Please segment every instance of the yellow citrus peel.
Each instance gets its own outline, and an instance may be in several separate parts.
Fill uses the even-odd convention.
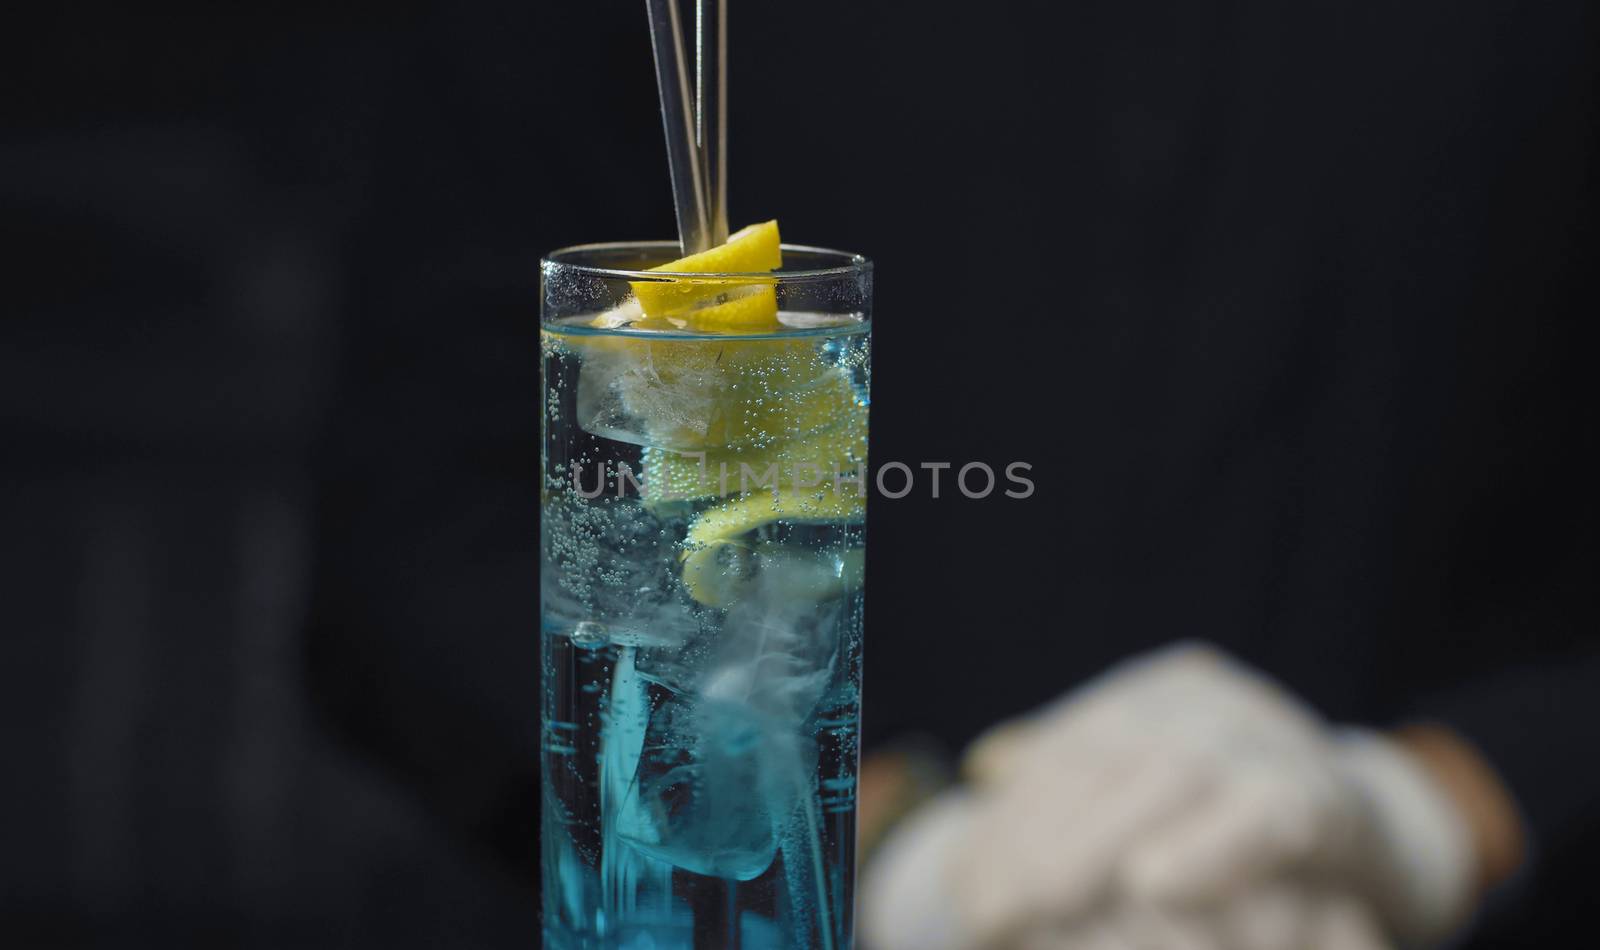
[[[755,555],[765,549],[769,558],[778,552],[795,563],[790,567],[795,577],[784,582],[788,587],[800,582],[820,595],[848,584],[860,574],[860,555],[847,555],[835,572],[816,574],[815,552],[784,552],[787,546],[749,543],[742,537],[764,526],[775,523],[858,522],[865,516],[865,500],[851,480],[836,487],[831,477],[815,488],[785,490],[780,477],[780,489],[762,488],[734,497],[701,513],[690,526],[684,544],[681,575],[685,588],[693,599],[708,606],[725,607],[737,599],[751,573]],[[808,573],[800,573],[802,564],[811,568]]]
[[[635,281],[630,284],[645,317],[682,321],[687,329],[705,332],[767,332],[779,329],[777,301],[772,279],[755,276],[718,277],[698,279],[676,275],[711,274],[756,275],[778,269],[782,265],[781,242],[777,221],[772,220],[742,228],[721,245],[651,269],[664,275],[661,281]]]

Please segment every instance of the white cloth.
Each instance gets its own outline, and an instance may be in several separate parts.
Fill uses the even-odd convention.
[[[1250,888],[1215,906],[1203,908],[1181,908],[1132,902],[1117,904],[1085,921],[1027,933],[1015,943],[1018,950],[1387,950],[1389,945],[1373,917],[1361,903],[1347,894],[1279,883]]]
[[[1046,708],[985,736],[968,755],[971,788],[932,807],[897,830],[864,878],[863,934],[876,950],[963,950],[993,947],[1210,947],[1199,933],[1245,908],[1272,907],[1302,928],[1373,910],[1396,938],[1417,943],[1440,939],[1458,926],[1470,903],[1472,862],[1468,832],[1448,798],[1410,757],[1374,734],[1334,734],[1309,709],[1261,676],[1209,648],[1185,645],[1124,664]],[[1348,934],[1337,942],[1290,942],[1282,947],[1382,946]],[[1167,941],[1125,937],[1135,926],[1181,935]],[[913,920],[922,925],[918,940],[904,941]],[[1217,946],[1248,947],[1236,935]]]
[[[1360,900],[1340,891],[1270,880],[1207,906],[1166,906],[1122,898],[1074,918],[1037,921],[1019,930],[1008,944],[1016,950],[1389,950],[1389,945],[1372,913]],[[861,925],[864,945],[872,950],[965,950],[979,945],[952,898],[947,871],[962,860],[961,852],[976,808],[973,795],[955,791],[917,812],[886,844],[864,874]]]

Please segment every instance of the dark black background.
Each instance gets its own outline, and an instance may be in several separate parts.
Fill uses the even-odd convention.
[[[731,126],[733,225],[778,216],[787,240],[860,250],[877,261],[873,460],[1032,463],[1032,499],[882,498],[872,506],[867,711],[869,740],[926,732],[954,749],[987,722],[1046,699],[1117,657],[1180,637],[1213,638],[1282,677],[1334,719],[1381,725],[1422,713],[1460,721],[1506,768],[1539,829],[1542,860],[1479,946],[1548,943],[1585,910],[1597,821],[1592,395],[1579,326],[1593,317],[1596,16],[1588,3],[757,3],[733,2]],[[0,925],[10,946],[524,946],[535,941],[537,256],[563,243],[670,236],[673,219],[642,5],[595,3],[46,5],[0,32],[5,71],[0,197],[7,245],[0,361],[5,776]]]

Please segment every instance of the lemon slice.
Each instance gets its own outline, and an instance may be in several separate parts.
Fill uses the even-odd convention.
[[[685,549],[689,552],[715,541],[734,537],[778,521],[793,523],[849,522],[862,519],[865,512],[865,500],[856,490],[838,491],[829,481],[820,486],[802,491],[762,490],[742,495],[702,512],[689,527],[684,543]]]
[[[859,587],[863,575],[864,551],[858,546],[836,553],[767,542],[753,543],[723,539],[691,553],[684,561],[682,576],[685,586],[697,602],[714,608],[727,608],[758,589],[772,598],[788,602],[803,600],[818,602],[831,599]]]
[[[770,279],[740,277],[693,280],[634,281],[630,283],[644,316],[680,320],[691,330],[714,332],[760,332],[778,329],[776,295]],[[651,269],[666,274],[724,273],[751,274],[781,268],[781,243],[777,222],[773,220],[746,227],[730,236],[727,243]]]
[[[690,310],[682,316],[689,330],[704,332],[739,333],[769,332],[780,329],[775,289],[771,286],[746,286],[734,286],[718,298],[719,302]]]
[[[778,269],[782,265],[780,235],[776,219],[744,227],[731,235],[725,243],[651,269],[666,274],[747,274]],[[702,299],[719,294],[720,282],[676,282],[634,281],[632,288],[647,315],[660,315],[684,309],[698,297]]]
[[[693,452],[656,446],[646,449],[642,459],[643,502],[650,509],[665,503],[712,498],[740,490],[742,465],[757,478],[776,466],[781,485],[793,488],[796,482],[813,482],[855,472],[866,458],[867,409],[846,374],[832,367],[815,383],[794,387],[775,386],[769,399],[749,400],[740,420],[746,440],[738,446],[707,445]]]
[[[799,523],[858,522],[865,517],[865,498],[852,488],[845,491],[836,490],[831,479],[819,487],[802,491],[761,490],[741,495],[700,513],[689,527],[684,543],[682,579],[691,598],[707,606],[724,607],[733,600],[751,573],[749,556],[743,552],[753,549],[740,538],[760,527],[778,522]]]

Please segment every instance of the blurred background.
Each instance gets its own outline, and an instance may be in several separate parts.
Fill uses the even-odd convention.
[[[1584,920],[1600,842],[1591,357],[1577,331],[1594,313],[1597,16],[1592,3],[1407,3],[732,4],[731,201],[733,225],[777,216],[787,240],[859,250],[877,261],[873,460],[1031,462],[1037,491],[1027,500],[910,497],[873,503],[866,740],[919,734],[954,751],[991,721],[1041,703],[1120,657],[1182,637],[1210,638],[1281,678],[1333,720],[1385,725],[1424,712],[1462,723],[1506,772],[1538,831],[1538,861],[1483,925],[1472,947],[1543,944]],[[0,336],[0,543],[7,768],[0,870],[0,940],[13,947],[513,947],[537,942],[537,258],[560,244],[671,236],[673,219],[644,11],[639,3],[290,3],[197,6],[47,5],[0,35],[6,71],[0,165],[8,300]]]

